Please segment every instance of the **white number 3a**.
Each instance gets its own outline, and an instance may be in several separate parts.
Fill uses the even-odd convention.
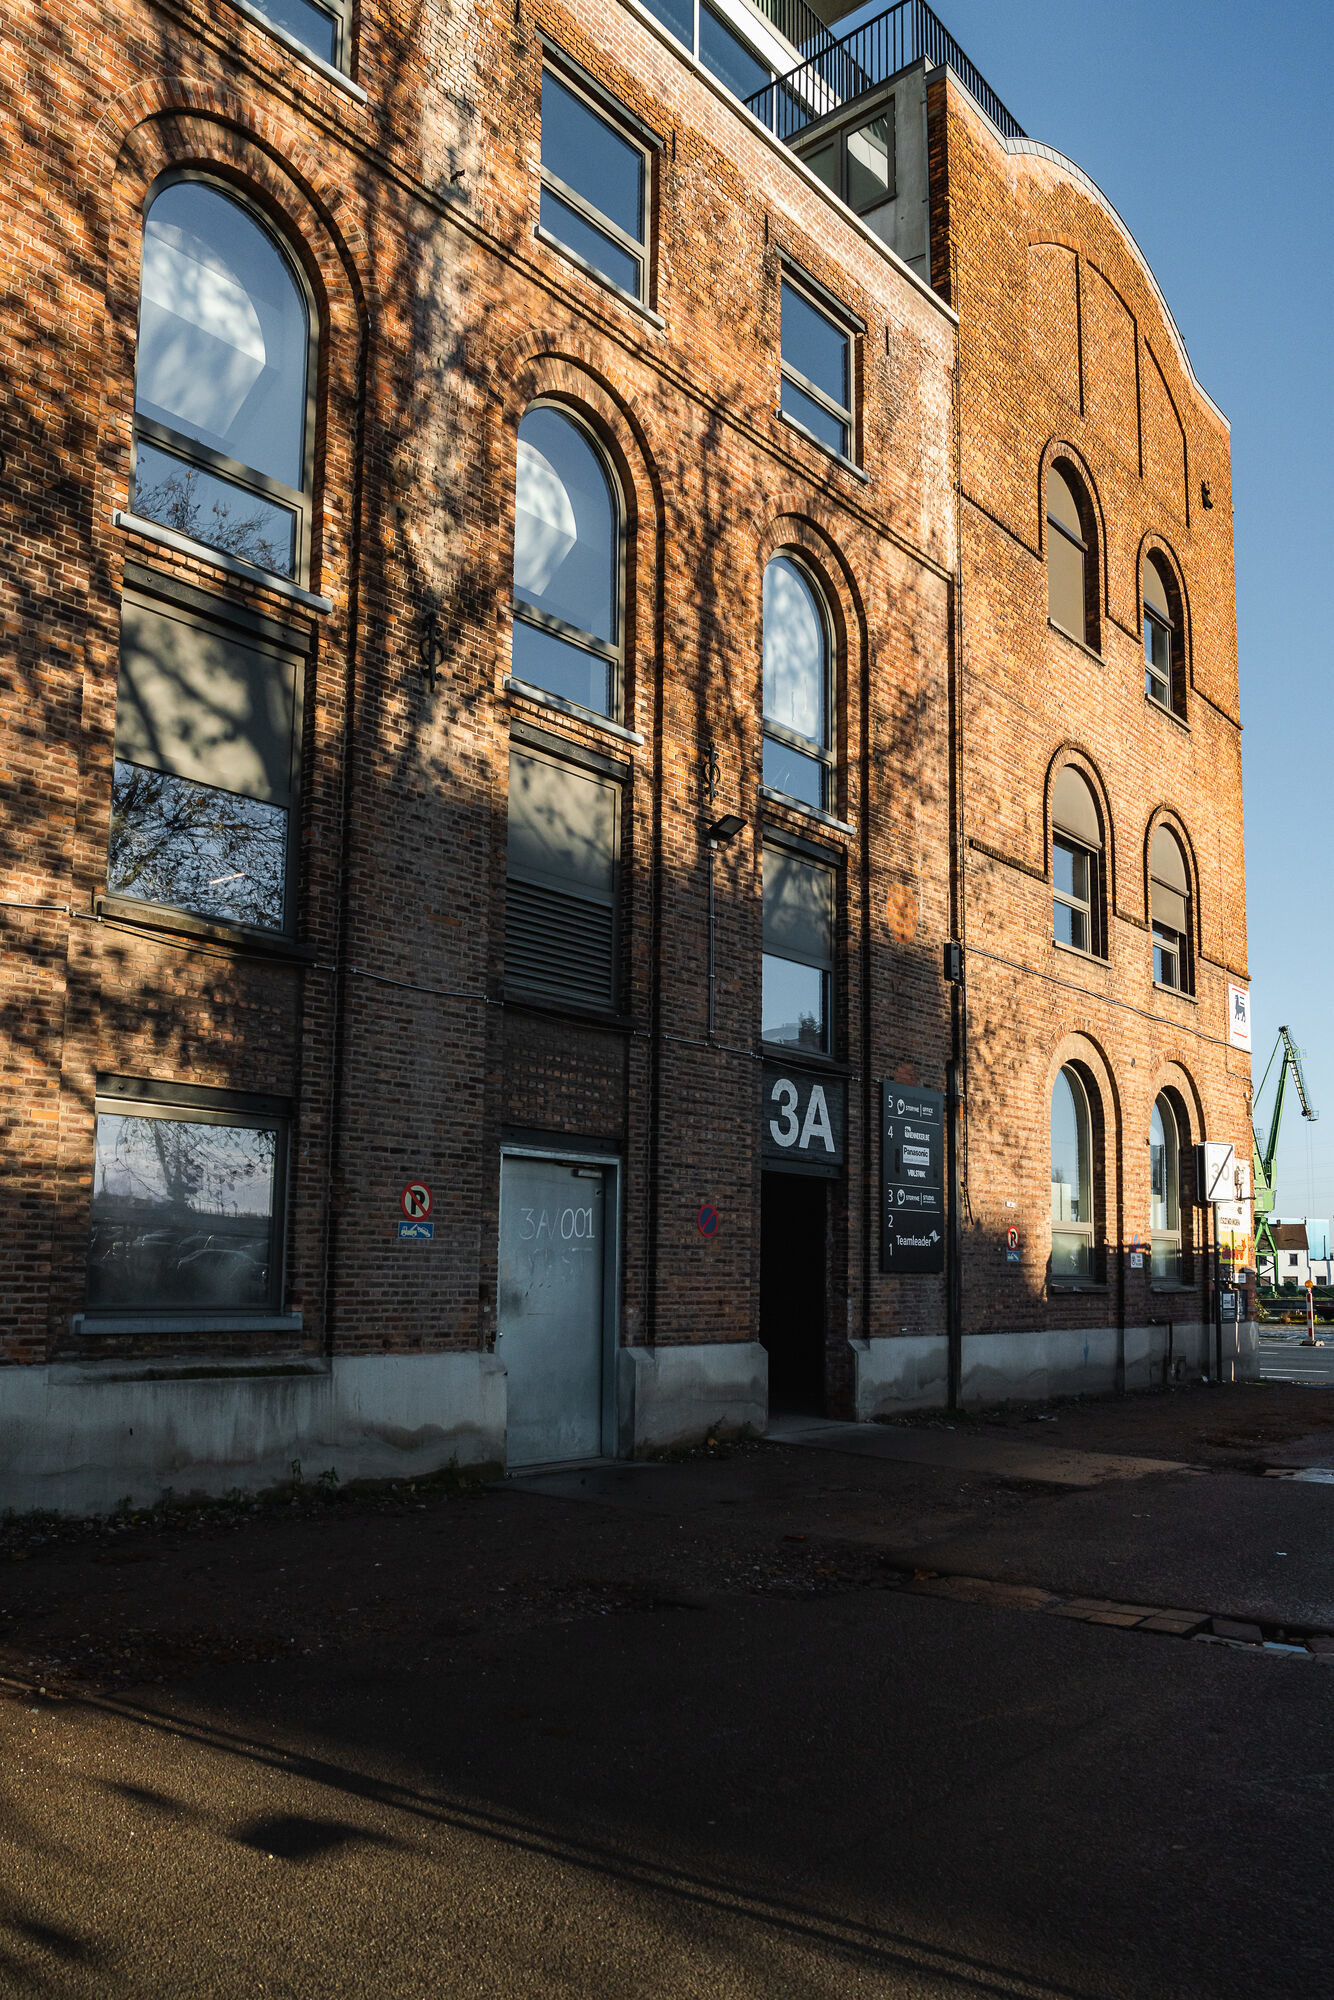
[[[781,1126],[779,1118],[771,1119],[769,1127],[774,1142],[781,1147],[788,1148],[795,1144],[799,1131],[799,1122],[795,1112],[798,1101],[798,1091],[794,1082],[786,1078],[781,1078],[775,1083],[771,1093],[771,1101],[781,1105]]]

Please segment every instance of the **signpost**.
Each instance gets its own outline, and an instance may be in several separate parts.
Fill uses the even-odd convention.
[[[882,1081],[882,1198],[881,1271],[896,1274],[939,1274],[944,1272],[945,1240],[944,1173],[945,1130],[943,1092]]]
[[[1201,1200],[1213,1209],[1213,1274],[1215,1338],[1215,1380],[1223,1381],[1223,1316],[1240,1321],[1241,1297],[1237,1287],[1241,1269],[1237,1255],[1239,1236],[1243,1247],[1249,1245],[1250,1235],[1244,1216],[1252,1197],[1251,1161],[1238,1158],[1231,1142],[1205,1141],[1195,1147],[1196,1182]],[[1224,1293],[1224,1263],[1227,1259],[1229,1290]],[[1225,1253],[1222,1236],[1227,1229],[1228,1245]]]

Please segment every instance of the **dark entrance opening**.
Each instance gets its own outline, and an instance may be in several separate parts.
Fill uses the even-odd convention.
[[[824,1413],[827,1180],[779,1171],[762,1174],[760,1332],[769,1363],[769,1405],[771,1412]]]

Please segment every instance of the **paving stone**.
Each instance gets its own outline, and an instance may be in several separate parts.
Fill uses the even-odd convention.
[[[936,1577],[910,1581],[906,1587],[916,1594],[924,1594],[996,1608],[1029,1610],[1045,1608],[1055,1602],[1051,1592],[1035,1587],[1014,1585],[971,1577]]]
[[[1101,1611],[1085,1614],[1084,1622],[1128,1629],[1136,1627],[1141,1623],[1141,1616],[1138,1612],[1110,1611]]]
[[[1261,1643],[1263,1639],[1262,1629],[1257,1624],[1217,1617],[1211,1619],[1211,1630],[1215,1636],[1250,1643]]]
[[[1158,1613],[1141,1621],[1139,1629],[1174,1636],[1187,1637],[1204,1628],[1209,1622],[1206,1616],[1199,1614],[1172,1614]]]

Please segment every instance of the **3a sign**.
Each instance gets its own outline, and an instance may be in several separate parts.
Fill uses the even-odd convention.
[[[944,1184],[944,1092],[882,1081],[882,1198],[881,1271],[896,1274],[938,1274],[944,1271],[945,1235]]]
[[[846,1088],[844,1079],[826,1074],[816,1075],[766,1064],[763,1073],[762,1128],[762,1155],[766,1162],[798,1165],[807,1170],[834,1170],[842,1167],[845,1159],[846,1112]]]

